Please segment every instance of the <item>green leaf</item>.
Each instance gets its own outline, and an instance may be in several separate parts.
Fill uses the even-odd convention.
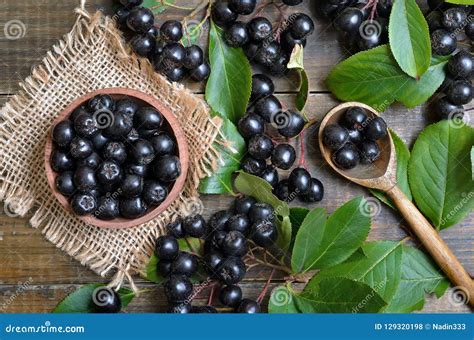
[[[321,271],[316,275],[312,279],[305,288],[305,292],[313,290],[318,286],[320,281],[329,277],[342,277],[365,283],[373,289],[387,302],[391,301],[400,283],[402,256],[402,248],[400,242],[380,241],[378,242],[370,242],[363,245],[362,250],[365,255],[356,260],[351,257],[348,261]]]
[[[383,45],[376,48],[356,54],[337,65],[331,72],[327,80],[328,87],[338,99],[345,101],[358,101],[373,106],[379,111],[383,111],[396,100],[408,107],[412,108],[427,101],[443,82],[445,77],[444,67],[448,58],[433,58],[431,66],[428,70],[418,81],[410,77],[402,71],[393,57],[388,45]]]
[[[467,5],[474,5],[474,1],[472,0],[447,0],[445,1],[452,4]]]
[[[291,225],[292,223],[292,232],[291,243],[289,249],[290,250],[292,250],[299,229],[307,215],[310,211],[309,209],[300,207],[294,207],[290,208],[290,216],[289,214]]]
[[[318,288],[310,291],[305,291],[298,296],[295,303],[298,309],[308,313],[376,313],[382,309],[386,304],[380,295],[365,283],[355,281],[344,278],[325,278],[319,282]]]
[[[393,55],[401,69],[411,77],[419,79],[428,69],[430,65],[431,53],[431,45],[428,25],[422,13],[415,0],[395,0],[390,16],[389,31],[390,47]]]
[[[459,222],[474,208],[474,183],[472,179],[470,159],[470,154],[474,141],[474,129],[465,125],[458,120],[446,120],[427,127],[419,136],[413,148],[408,170],[410,186],[416,203],[419,208],[431,221],[438,230],[447,228]]]
[[[238,120],[245,114],[251,93],[252,73],[249,62],[241,48],[231,48],[223,41],[223,32],[211,19],[210,30],[209,53],[209,58],[211,66],[211,73],[207,83],[205,98],[208,103],[214,111],[229,119],[232,123],[237,124]]]
[[[390,131],[394,144],[397,157],[397,183],[398,187],[402,190],[408,199],[412,200],[412,194],[409,186],[408,177],[408,165],[410,158],[410,152],[407,146],[401,139],[394,131],[390,129]],[[396,209],[394,204],[391,199],[386,196],[386,194],[378,190],[370,189],[370,191],[373,195],[391,208]]]
[[[361,246],[368,235],[370,228],[371,220],[368,214],[364,214],[361,208],[365,203],[365,201],[362,197],[351,200],[339,208],[324,222],[323,209],[317,208],[308,214],[298,232],[293,250],[292,263],[292,270],[296,273],[306,272],[315,269],[321,269],[336,265],[346,260]]]
[[[471,166],[472,180],[474,180],[474,147],[472,147],[471,152]]]
[[[292,225],[289,216],[284,216],[282,221],[278,217],[277,220],[278,234],[278,238],[276,244],[279,248],[285,251],[289,249],[291,243],[292,231]]]
[[[296,305],[296,299],[293,292],[288,289],[287,287],[283,286],[279,286],[274,289],[271,294],[268,306],[268,312],[272,314],[291,314],[300,313],[300,312]]]
[[[63,300],[60,302],[54,310],[53,313],[94,313],[94,307],[92,299],[93,294],[96,289],[100,287],[105,287],[105,284],[88,284],[79,288],[70,294]],[[135,295],[131,290],[123,288],[118,291],[122,304],[122,308],[125,308],[131,301]]]
[[[158,283],[158,284],[163,283],[166,279],[158,273],[157,269],[157,265],[159,261],[159,260],[155,253],[153,253],[144,271],[139,274],[142,278],[151,282]]]
[[[207,194],[224,194],[233,193],[232,182],[234,172],[240,169],[240,163],[242,158],[246,151],[246,145],[244,140],[233,123],[225,117],[221,117],[223,120],[223,124],[220,131],[225,139],[226,146],[216,143],[213,146],[219,151],[220,157],[219,166],[212,176],[205,178],[201,181],[198,189],[200,193]]]
[[[295,69],[298,71],[300,78],[300,86],[295,101],[296,107],[299,111],[303,110],[305,106],[309,96],[309,80],[307,74],[305,70],[303,61],[304,59],[304,48],[300,45],[296,45],[291,55],[289,62],[287,66],[288,69]]]
[[[167,10],[170,7],[165,4],[167,3],[172,5],[174,4],[174,0],[165,0],[164,2],[159,0],[144,0],[142,6],[148,8],[152,10],[154,14],[160,14]]]
[[[403,246],[402,264],[401,275],[401,280],[398,288],[393,298],[384,310],[387,313],[409,313],[416,310],[421,310],[424,305],[425,293],[430,294],[435,293],[438,298],[441,297],[449,286],[449,282],[429,257],[421,251],[413,247],[407,246]]]
[[[289,207],[287,203],[279,200],[272,192],[272,186],[268,182],[261,178],[241,171],[235,180],[234,184],[236,189],[241,193],[248,196],[252,196],[260,202],[266,203],[272,205],[275,210],[276,215],[283,217],[289,216]]]

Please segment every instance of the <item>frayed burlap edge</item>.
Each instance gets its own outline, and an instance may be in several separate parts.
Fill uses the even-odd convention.
[[[5,201],[5,208],[19,216],[24,216],[35,207],[34,213],[30,220],[32,227],[41,229],[47,239],[68,254],[103,277],[116,273],[109,285],[119,288],[127,279],[132,288],[136,290],[131,276],[143,270],[153,250],[155,238],[164,232],[164,226],[176,216],[194,212],[202,206],[198,196],[197,188],[201,179],[210,175],[217,165],[219,154],[212,144],[220,137],[219,130],[222,123],[219,118],[210,119],[208,108],[204,101],[195,96],[181,85],[169,83],[166,79],[155,73],[152,66],[147,60],[136,57],[123,43],[120,32],[112,19],[98,12],[91,16],[85,9],[85,1],[81,0],[81,8],[77,8],[78,17],[72,29],[45,57],[20,86],[22,90],[10,99],[1,110],[0,135],[0,200]],[[125,87],[143,91],[156,97],[171,109],[181,123],[188,141],[190,156],[190,164],[187,180],[183,191],[177,200],[158,218],[141,226],[124,230],[110,230],[87,225],[69,213],[55,200],[47,183],[43,168],[43,160],[45,140],[56,117],[70,102],[88,92],[105,87]]]

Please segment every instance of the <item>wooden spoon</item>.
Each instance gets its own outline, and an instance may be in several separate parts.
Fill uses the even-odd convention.
[[[340,105],[331,110],[322,121],[319,132],[319,144],[323,156],[333,169],[345,178],[362,186],[383,191],[389,196],[423,245],[454,285],[463,290],[469,300],[469,304],[474,308],[474,287],[473,280],[456,257],[441,238],[438,233],[416,207],[405,195],[397,185],[397,162],[395,148],[390,134],[384,139],[378,142],[382,152],[380,159],[370,166],[359,166],[350,170],[339,169],[332,160],[332,151],[326,148],[323,142],[323,131],[327,125],[338,122],[347,109],[353,107],[363,107],[371,117],[378,116],[378,112],[364,104],[356,102],[349,102]]]

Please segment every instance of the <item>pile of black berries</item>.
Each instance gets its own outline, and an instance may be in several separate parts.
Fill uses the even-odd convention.
[[[188,76],[195,81],[200,82],[208,78],[210,74],[210,65],[205,59],[204,53],[200,46],[194,45],[186,47],[180,42],[183,37],[183,28],[181,22],[174,20],[169,20],[163,23],[159,29],[155,25],[155,19],[151,10],[140,6],[143,0],[118,0],[122,6],[117,9],[115,16],[121,28],[125,33],[132,48],[137,54],[143,57],[147,57],[152,63],[156,71],[165,76],[170,80],[176,82],[181,81]]]
[[[153,208],[159,205],[167,198],[169,190],[181,173],[181,165],[177,154],[176,140],[170,133],[170,128],[160,112],[151,107],[140,105],[136,100],[126,97],[116,101],[108,95],[98,95],[85,104],[76,109],[67,120],[62,121],[53,128],[52,135],[54,149],[51,155],[51,167],[57,174],[55,181],[57,190],[63,195],[69,198],[72,210],[79,216],[90,215],[102,220],[110,220],[120,217],[128,219],[135,219],[146,214],[149,208]]]
[[[272,206],[264,203],[258,203],[253,197],[241,197],[236,199],[232,206],[229,210],[223,210],[214,214],[207,223],[201,215],[188,216],[183,219],[179,218],[167,226],[168,235],[159,237],[156,242],[156,254],[159,259],[157,267],[158,272],[167,279],[164,285],[165,293],[171,306],[167,312],[174,313],[217,313],[216,307],[210,306],[199,307],[191,305],[194,293],[191,277],[197,273],[200,265],[208,275],[210,279],[219,283],[220,287],[219,299],[222,305],[233,308],[237,313],[260,313],[260,304],[256,301],[243,298],[242,290],[238,285],[245,277],[247,270],[243,257],[248,253],[249,247],[248,240],[251,239],[257,246],[271,249],[278,237],[278,230],[275,221],[275,212]],[[201,258],[196,255],[180,251],[178,239],[192,237],[205,240],[204,247],[204,254]]]
[[[352,169],[361,164],[372,164],[380,158],[381,150],[377,141],[386,138],[388,134],[387,125],[385,121],[380,117],[369,117],[364,109],[359,107],[352,107],[345,112],[339,124],[331,124],[326,127],[323,132],[323,141],[325,146],[333,152],[332,158],[335,165],[340,168],[346,170]]]
[[[297,13],[290,16],[283,25],[283,27],[275,31],[271,21],[262,16],[258,16],[245,23],[237,19],[239,15],[246,16],[251,14],[256,10],[257,0],[231,0],[216,2],[213,6],[212,13],[212,17],[215,23],[225,28],[225,41],[229,46],[237,48],[243,48],[246,55],[250,61],[262,66],[275,76],[280,76],[286,73],[288,61],[292,51],[297,44],[304,46],[306,45],[306,39],[314,30],[314,23],[310,17],[303,13]],[[294,1],[284,0],[283,3],[288,6],[294,6],[299,4],[303,1]]]
[[[263,74],[255,74],[253,77],[250,104],[246,114],[238,123],[239,132],[247,141],[247,155],[242,161],[241,166],[245,172],[262,178],[272,185],[274,192],[280,199],[288,202],[298,197],[307,202],[316,202],[322,200],[324,193],[323,184],[315,178],[311,178],[310,174],[304,169],[300,168],[294,169],[289,179],[280,180],[277,169],[290,170],[294,165],[296,158],[296,152],[292,145],[285,143],[276,144],[269,136],[272,131],[285,138],[294,138],[301,134],[306,124],[305,120],[300,113],[291,110],[283,111],[282,104],[274,94],[275,87],[271,79]],[[301,179],[303,174],[305,185],[297,184]],[[292,175],[299,172],[299,175]]]

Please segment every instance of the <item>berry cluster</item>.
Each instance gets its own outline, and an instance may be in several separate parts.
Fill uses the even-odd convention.
[[[292,51],[297,44],[306,46],[306,37],[312,33],[314,29],[314,23],[310,17],[302,13],[292,14],[280,29],[274,30],[273,24],[267,18],[260,16],[256,16],[246,23],[237,20],[239,15],[250,15],[255,11],[257,2],[256,0],[230,0],[217,2],[213,5],[212,12],[212,19],[220,26],[225,27],[225,41],[230,47],[243,48],[246,55],[249,60],[266,68],[272,74],[276,76],[282,76],[287,70],[287,65]],[[289,6],[294,6],[299,4],[303,1],[297,1],[283,0],[283,4]]]
[[[324,190],[320,181],[311,177],[307,171],[301,168],[295,169],[292,174],[299,171],[305,174],[305,178],[309,178],[304,186],[293,185],[290,176],[290,180],[285,179],[280,181],[277,169],[290,170],[294,165],[296,158],[296,151],[290,144],[284,143],[276,145],[266,132],[266,127],[275,129],[279,135],[288,138],[293,138],[299,135],[305,127],[306,122],[299,112],[290,110],[284,111],[281,103],[274,95],[275,86],[268,76],[256,73],[253,77],[250,104],[246,115],[239,121],[238,126],[241,135],[248,140],[247,147],[248,154],[242,161],[242,168],[245,172],[262,178],[272,185],[275,193],[281,200],[290,201],[299,196],[304,202],[316,202],[322,200]],[[271,164],[266,164],[269,159]]]
[[[345,112],[339,124],[331,124],[326,127],[323,132],[323,141],[325,146],[334,152],[332,158],[337,167],[347,170],[354,168],[361,163],[364,164],[370,164],[380,159],[381,151],[377,141],[387,137],[388,134],[386,122],[380,117],[368,117],[367,112],[363,109],[359,107],[352,107]]]
[[[359,51],[367,50],[388,42],[388,20],[392,6],[392,0],[380,0],[377,2],[374,14],[377,14],[377,19],[372,17],[372,10],[367,1],[361,2],[358,0],[322,0],[316,2],[316,10],[320,17],[330,19],[341,34],[341,40],[345,46],[351,53],[355,53]]]
[[[181,22],[174,20],[169,20],[163,23],[159,29],[155,25],[155,19],[151,10],[144,7],[140,7],[142,0],[119,0],[122,5],[116,12],[117,21],[122,29],[129,38],[129,42],[136,53],[141,56],[149,58],[157,72],[164,75],[171,81],[181,81],[188,75],[195,81],[203,81],[209,77],[210,73],[210,65],[205,59],[203,50],[199,46],[195,45],[185,47],[179,42],[183,37],[183,28]]]
[[[176,154],[176,140],[168,134],[169,128],[162,115],[152,107],[142,106],[128,97],[115,101],[108,95],[97,95],[86,104],[76,109],[67,120],[62,121],[53,128],[52,135],[54,149],[51,156],[51,167],[58,174],[55,181],[57,190],[63,195],[69,198],[72,210],[78,215],[82,216],[91,214],[95,217],[104,220],[111,220],[119,217],[134,219],[146,214],[148,208],[160,205],[168,195],[168,191],[182,171],[180,161]]]
[[[196,307],[191,306],[191,302],[195,293],[190,278],[196,274],[200,265],[208,274],[211,279],[219,282],[222,286],[220,290],[219,299],[222,305],[233,308],[239,313],[260,313],[260,307],[259,302],[243,298],[241,289],[237,284],[243,280],[247,270],[243,258],[248,252],[249,248],[248,239],[251,239],[259,247],[270,248],[278,238],[278,232],[275,222],[275,213],[273,207],[264,203],[258,203],[253,197],[241,197],[236,199],[230,210],[223,210],[214,214],[207,223],[201,215],[189,216],[183,219],[179,218],[167,226],[168,235],[159,237],[156,243],[156,254],[159,259],[157,267],[158,272],[168,279],[164,285],[166,295],[171,305],[169,313],[216,313],[216,309],[212,306]],[[200,258],[193,254],[180,251],[178,239],[189,237],[205,239],[204,248],[204,256]]]

